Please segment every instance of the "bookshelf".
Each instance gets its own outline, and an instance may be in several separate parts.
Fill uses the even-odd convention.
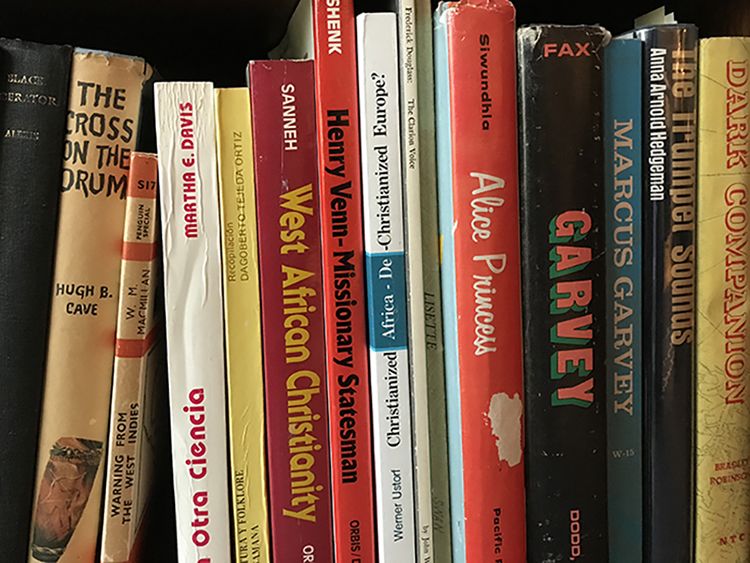
[[[142,56],[156,67],[165,80],[212,80],[220,87],[244,84],[247,60],[261,57],[279,41],[298,0],[132,0],[126,3],[104,2],[100,0],[28,0],[24,2],[9,2],[3,7],[0,22],[0,36],[21,38],[48,43],[63,43]],[[519,25],[533,22],[582,23],[601,23],[615,35],[631,28],[634,17],[666,4],[668,11],[674,11],[678,20],[698,23],[702,36],[750,35],[750,2],[746,0],[664,0],[601,1],[594,6],[583,0],[565,2],[558,0],[516,0]],[[148,561],[163,562],[172,560],[174,539],[170,511],[171,486],[167,479],[158,494],[160,530],[154,530],[148,544],[156,548],[149,554]],[[393,0],[356,0],[361,10],[375,10],[387,8]]]

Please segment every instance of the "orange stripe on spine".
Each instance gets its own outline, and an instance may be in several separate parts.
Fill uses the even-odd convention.
[[[155,259],[157,252],[157,248],[155,243],[146,243],[123,241],[122,257],[124,260],[139,261],[149,261]]]
[[[138,358],[143,357],[152,346],[156,338],[157,332],[161,325],[158,325],[153,327],[145,339],[117,339],[115,355],[121,358]]]

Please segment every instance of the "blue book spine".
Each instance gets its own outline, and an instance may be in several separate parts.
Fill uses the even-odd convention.
[[[639,39],[617,38],[606,48],[604,59],[604,118],[607,254],[607,421],[608,460],[607,477],[610,562],[615,563],[638,563],[642,561],[643,498],[642,469],[642,323],[641,184],[642,62],[643,44]]]
[[[439,216],[439,231],[441,251],[441,273],[444,339],[449,469],[453,563],[466,563],[464,516],[463,460],[459,366],[458,361],[458,341],[455,250],[452,225],[454,221],[451,156],[450,97],[448,58],[447,29],[444,14],[449,4],[441,3],[435,13],[434,22],[434,47],[437,161],[437,173]]]

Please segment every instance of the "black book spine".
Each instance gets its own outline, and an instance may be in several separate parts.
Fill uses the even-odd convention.
[[[691,561],[693,552],[693,524],[694,460],[693,456],[695,319],[695,207],[696,195],[698,36],[696,27],[691,25],[669,25],[641,29],[634,33],[644,42],[643,207],[643,267],[644,483],[645,561]]]
[[[528,561],[536,563],[571,560],[600,563],[607,561],[606,441],[605,286],[605,232],[602,121],[602,49],[610,39],[607,31],[597,26],[549,26],[524,27],[518,31],[519,53],[522,257],[525,360],[527,515],[527,539]]]
[[[66,46],[50,46],[16,40],[0,39],[0,388],[0,454],[2,469],[0,477],[0,550],[2,561],[25,561],[28,553],[28,534],[33,498],[38,430],[45,365],[55,242],[72,49]]]

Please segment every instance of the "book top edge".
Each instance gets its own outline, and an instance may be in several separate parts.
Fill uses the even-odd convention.
[[[750,36],[721,36],[700,38],[700,43],[718,43],[738,41],[743,42],[750,42]]]
[[[509,0],[459,0],[455,1],[440,1],[434,12],[435,18],[439,20],[449,14],[457,17],[461,12],[469,10],[479,10],[501,14],[506,14],[510,19],[514,20],[516,11],[514,6]]]
[[[210,81],[155,81],[154,86],[159,88],[172,87],[213,87],[214,83]]]
[[[27,48],[42,48],[65,49],[73,50],[73,46],[66,44],[57,44],[36,42],[18,38],[12,38],[0,37],[0,46]]]
[[[690,23],[659,23],[661,24],[646,25],[635,28],[625,33],[626,34],[644,32],[642,31],[661,30],[678,30],[682,29],[689,30],[697,30],[698,28],[696,24]]]
[[[524,24],[526,25],[519,26],[517,31],[520,33],[529,30],[563,29],[576,30],[588,30],[599,31],[609,33],[606,28],[599,24]]]
[[[125,59],[148,64],[142,56],[132,55],[119,53],[106,50],[94,49],[79,47],[74,47],[74,54],[79,55],[88,55],[110,57]]]

